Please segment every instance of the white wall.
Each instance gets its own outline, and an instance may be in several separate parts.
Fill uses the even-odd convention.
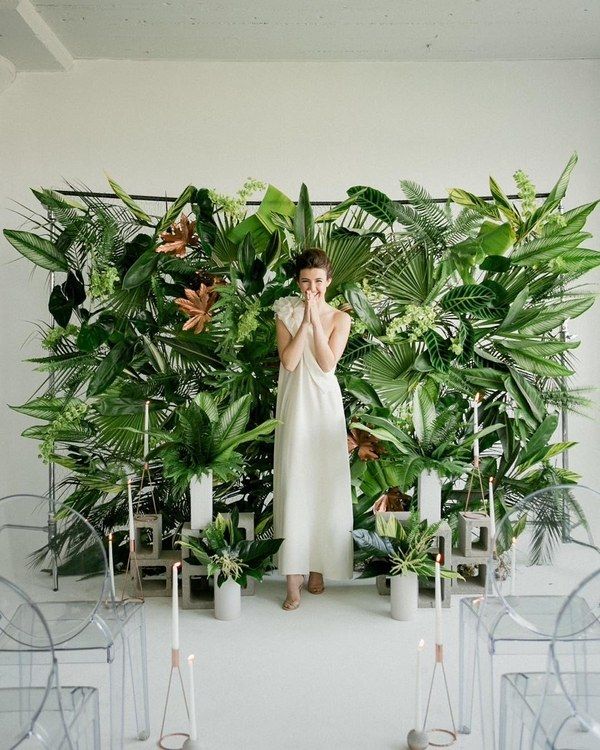
[[[528,172],[540,191],[551,186],[574,149],[580,155],[565,208],[600,197],[600,143],[596,134],[600,113],[600,61],[576,61],[455,63],[153,63],[79,62],[66,74],[21,74],[0,97],[0,226],[15,228],[19,222],[14,201],[35,205],[27,189],[32,186],[62,187],[64,178],[104,191],[104,169],[131,192],[175,194],[188,183],[234,193],[248,175],[271,182],[294,198],[305,180],[313,199],[339,199],[350,185],[367,184],[400,198],[398,179],[411,178],[439,196],[455,185],[486,194],[489,173],[511,190],[511,176],[518,167]],[[23,403],[41,380],[22,359],[37,353],[34,343],[23,346],[36,321],[46,315],[45,273],[20,260],[2,237],[0,288],[2,335],[0,350],[0,412],[2,417],[0,492],[45,490],[46,470],[36,459],[36,443],[18,436],[28,421],[3,405]],[[571,453],[572,467],[585,472],[585,481],[600,486],[599,426],[591,420],[572,419],[570,434],[582,444]],[[595,350],[600,317],[600,305],[572,327],[584,341],[578,351],[580,383],[597,387],[600,356]],[[589,225],[600,238],[600,210]]]

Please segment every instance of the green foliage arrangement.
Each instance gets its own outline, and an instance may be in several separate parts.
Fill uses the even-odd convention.
[[[360,552],[360,558],[364,563],[364,568],[359,577],[366,578],[380,575],[393,576],[414,573],[422,577],[433,577],[435,570],[435,563],[429,551],[434,543],[441,522],[429,525],[426,520],[420,521],[418,512],[415,508],[404,525],[392,516],[385,518],[379,513],[376,520],[376,530],[358,529],[352,532],[353,538]],[[441,568],[441,576],[447,578],[460,578],[458,574],[450,570]]]
[[[164,430],[156,436],[165,441],[154,449],[153,454],[158,454],[162,460],[164,476],[171,481],[183,494],[193,478],[212,471],[213,477],[222,482],[228,481],[243,469],[243,457],[235,448],[272,432],[278,421],[274,419],[268,420],[250,430],[244,431],[250,415],[250,395],[243,396],[220,411],[215,399],[208,392],[199,392],[190,404],[181,408],[174,414],[175,425],[171,431]]]
[[[521,171],[514,175],[521,200],[510,200],[492,177],[489,201],[455,188],[441,204],[413,181],[400,182],[408,203],[397,202],[370,186],[349,187],[346,200],[316,216],[304,184],[296,202],[269,184],[255,213],[248,215],[242,204],[259,185],[250,180],[234,199],[191,185],[159,215],[139,204],[112,179],[114,201],[83,194],[75,200],[49,189],[33,191],[43,210],[30,216],[29,230],[4,230],[5,239],[30,262],[57,275],[48,306],[55,327],[40,324],[44,353],[30,362],[46,376],[45,393],[13,408],[40,421],[22,434],[40,441],[42,459],[62,464],[70,473],[60,488],[66,499],[102,531],[127,520],[123,466],[142,471],[143,403],[150,400],[151,464],[154,492],[167,531],[176,529],[190,516],[186,483],[191,471],[212,466],[220,482],[215,488],[218,510],[254,511],[259,534],[269,535],[273,428],[278,366],[272,303],[296,290],[289,274],[294,253],[316,244],[329,254],[335,270],[327,301],[350,312],[354,320],[348,346],[337,367],[348,420],[381,437],[384,448],[373,461],[351,456],[356,527],[374,522],[367,511],[377,497],[395,486],[410,494],[420,468],[436,466],[444,476],[443,496],[445,517],[463,506],[474,393],[480,393],[482,473],[496,477],[498,511],[543,486],[576,482],[578,476],[553,464],[572,443],[551,442],[561,408],[584,409],[585,395],[571,387],[572,351],[579,343],[564,335],[564,324],[588,310],[595,299],[582,285],[584,275],[600,264],[600,252],[587,248],[586,220],[599,201],[560,211],[576,159],[574,155],[545,200],[535,199],[535,187]],[[220,418],[235,404],[247,414],[244,433],[253,437],[235,445],[210,445]],[[559,513],[545,523],[560,524]]]
[[[207,566],[209,577],[218,574],[216,585],[220,586],[229,578],[245,587],[249,576],[261,582],[265,572],[270,568],[273,556],[282,544],[283,539],[245,540],[238,525],[239,515],[235,509],[227,519],[219,513],[214,522],[206,527],[199,539],[191,538],[180,542],[181,546],[188,547],[201,565]]]

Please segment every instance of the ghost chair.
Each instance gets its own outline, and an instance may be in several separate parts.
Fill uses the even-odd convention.
[[[58,668],[50,632],[39,608],[12,582],[0,576],[0,631],[5,647],[0,657],[0,750],[31,747],[72,750],[100,750],[98,691],[91,687],[61,687],[58,678]],[[29,658],[33,651],[39,657],[34,668]],[[39,682],[38,686],[32,686],[33,668]]]
[[[582,486],[568,485],[550,487],[534,492],[508,508],[497,526],[487,561],[485,591],[480,597],[464,597],[460,603],[459,704],[459,731],[466,734],[472,731],[475,710],[483,750],[496,750],[498,733],[499,674],[512,671],[505,664],[512,659],[517,670],[533,657],[534,667],[544,669],[558,614],[574,584],[588,572],[600,567],[600,556],[588,518],[594,518],[594,510],[600,507],[600,493]],[[499,656],[502,663],[501,672],[497,662]]]
[[[73,663],[106,663],[108,670],[109,720],[102,723],[110,727],[110,748],[122,750],[125,734],[125,705],[134,715],[137,739],[148,739],[149,725],[146,638],[143,603],[134,600],[116,601],[112,590],[104,546],[95,529],[76,511],[65,505],[58,505],[54,513],[49,512],[47,498],[30,495],[14,495],[0,499],[0,569],[7,578],[17,584],[36,604],[47,622],[58,661]],[[32,650],[28,656],[33,666],[39,654]],[[9,646],[4,638],[0,640],[0,653]]]
[[[600,629],[598,624],[600,615],[600,568],[582,580],[566,600],[558,615],[555,626],[555,635],[551,643],[547,671],[535,673],[522,672],[502,675],[500,713],[500,750],[586,750],[600,747]]]

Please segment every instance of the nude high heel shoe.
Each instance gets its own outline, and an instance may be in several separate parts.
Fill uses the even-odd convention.
[[[287,596],[282,605],[282,609],[286,611],[293,611],[297,610],[300,604],[300,599],[296,602],[290,601]],[[300,592],[304,586],[305,580],[303,575],[301,582],[298,587],[298,595]]]

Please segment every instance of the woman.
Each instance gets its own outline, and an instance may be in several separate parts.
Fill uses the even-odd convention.
[[[353,578],[353,546],[352,539],[353,517],[345,417],[340,389],[334,370],[347,344],[351,322],[349,315],[330,306],[324,299],[332,274],[331,262],[322,250],[309,249],[297,257],[295,263],[295,279],[302,295],[282,298],[275,302],[277,344],[280,361],[276,416],[282,422],[275,431],[274,462],[274,536],[285,539],[277,555],[279,572],[287,577],[287,595],[282,608],[288,611],[298,609],[305,572],[309,572],[308,591],[315,594],[324,592],[323,577],[340,580]]]

